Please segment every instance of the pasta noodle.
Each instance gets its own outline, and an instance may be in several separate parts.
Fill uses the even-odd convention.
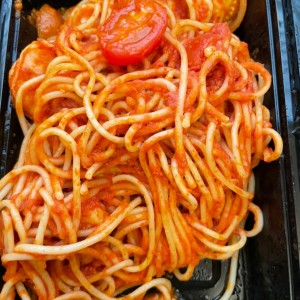
[[[105,59],[99,46],[99,32],[115,6],[112,0],[84,0],[66,12],[63,24],[56,35],[35,41],[24,50],[10,72],[10,86],[24,139],[15,168],[0,180],[1,243],[2,263],[6,270],[0,299],[14,299],[17,293],[22,300],[36,296],[40,299],[142,299],[152,287],[165,299],[172,299],[171,282],[162,276],[172,272],[179,280],[188,281],[199,261],[206,258],[220,260],[232,257],[232,262],[228,287],[222,299],[228,299],[233,289],[237,265],[238,250],[245,245],[247,238],[258,234],[264,224],[261,211],[252,201],[254,194],[254,181],[253,168],[262,160],[268,162],[278,159],[282,151],[282,138],[272,127],[268,110],[263,104],[263,97],[271,85],[271,76],[262,64],[252,61],[247,46],[234,35],[226,23],[228,16],[222,15],[216,1],[185,1],[188,15],[183,19],[176,7],[181,1],[158,1],[168,15],[167,28],[158,46],[138,63],[125,66],[113,65]],[[236,18],[229,24],[234,30],[241,21],[247,3],[240,0],[239,9],[231,12]],[[254,217],[254,227],[249,232],[243,229],[244,220],[250,212]],[[204,21],[197,14],[204,12],[204,6],[209,7]],[[273,141],[273,149],[268,146]]]

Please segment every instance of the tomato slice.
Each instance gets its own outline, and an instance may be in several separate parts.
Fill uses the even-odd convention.
[[[121,66],[138,63],[145,57],[154,51],[162,39],[167,26],[167,13],[164,7],[157,3],[151,0],[128,0],[126,1],[117,1],[114,9],[109,17],[100,28],[99,36],[101,49],[105,58],[112,64]]]
[[[214,24],[210,31],[202,34],[193,38],[184,41],[184,45],[187,52],[189,65],[189,70],[199,71],[202,64],[206,59],[204,53],[205,49],[210,46],[214,46],[218,50],[224,51],[224,45],[228,44],[231,38],[231,32],[229,27],[227,23],[218,23]]]

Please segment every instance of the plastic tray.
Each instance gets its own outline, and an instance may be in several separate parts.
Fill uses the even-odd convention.
[[[273,76],[273,83],[272,87],[266,96],[265,101],[271,112],[271,119],[274,127],[282,134],[284,141],[284,153],[278,161],[270,164],[261,163],[255,171],[256,177],[256,191],[255,202],[262,208],[264,215],[264,229],[257,237],[248,239],[246,246],[240,254],[239,259],[239,268],[235,290],[231,299],[247,299],[251,300],[262,299],[300,299],[299,253],[300,229],[300,195],[298,171],[300,170],[300,86],[299,81],[300,59],[299,51],[300,43],[299,35],[300,31],[300,5],[298,0],[281,1],[277,0],[249,0],[247,13],[243,22],[236,34],[243,40],[248,42],[251,54],[254,59],[263,63]],[[26,17],[32,8],[37,8],[45,2],[57,7],[64,6],[70,6],[77,1],[53,1],[23,0],[23,10],[20,18],[16,17],[12,0],[2,0],[0,24],[0,93],[1,97],[0,110],[0,136],[1,158],[0,175],[2,176],[11,169],[17,157],[22,137],[16,116],[10,102],[7,76],[9,68],[20,52],[29,42],[36,38],[35,29],[27,22]],[[229,261],[219,262],[207,260],[202,262],[197,268],[192,279],[188,282],[181,282],[172,280],[175,287],[178,299],[195,300],[219,299],[226,286],[229,266]]]

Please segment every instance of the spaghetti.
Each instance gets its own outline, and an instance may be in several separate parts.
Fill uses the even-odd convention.
[[[204,258],[224,260],[233,256],[229,286],[223,299],[227,299],[232,291],[238,251],[245,245],[247,238],[255,235],[262,229],[262,212],[252,201],[254,194],[254,178],[252,170],[262,160],[268,162],[278,159],[282,151],[282,137],[271,127],[269,111],[263,104],[263,97],[271,84],[271,76],[262,65],[251,60],[247,46],[232,33],[226,23],[204,23],[196,20],[196,4],[186,1],[190,18],[180,20],[172,1],[157,2],[167,14],[167,23],[164,35],[153,50],[134,65],[116,66],[104,57],[100,48],[101,30],[115,10],[113,1],[84,0],[67,12],[57,35],[35,41],[24,50],[10,72],[10,85],[18,117],[25,136],[15,168],[0,180],[1,237],[2,263],[6,269],[0,299],[13,299],[17,293],[22,300],[36,296],[40,299],[142,299],[152,287],[165,299],[171,299],[171,284],[163,275],[171,272],[180,280],[189,280],[196,265]],[[249,213],[254,215],[255,224],[251,231],[243,230],[243,223]],[[240,11],[244,10],[246,3],[240,0]],[[272,139],[275,149],[268,147]]]

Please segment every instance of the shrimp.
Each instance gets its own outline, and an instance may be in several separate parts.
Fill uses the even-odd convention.
[[[18,60],[14,64],[9,73],[9,84],[11,92],[13,105],[15,105],[15,98],[19,89],[23,84],[29,80],[41,75],[45,74],[47,68],[50,62],[57,56],[56,54],[54,45],[51,44],[45,40],[40,39],[33,42],[26,47],[22,52]],[[28,118],[33,119],[35,104],[35,92],[38,86],[34,85],[27,89],[23,96],[22,102],[23,106],[24,113]]]
[[[36,25],[38,33],[38,36],[41,38],[48,39],[52,37],[55,37],[59,29],[62,25],[64,21],[62,15],[56,10],[49,5],[48,4],[44,4],[36,13]]]

